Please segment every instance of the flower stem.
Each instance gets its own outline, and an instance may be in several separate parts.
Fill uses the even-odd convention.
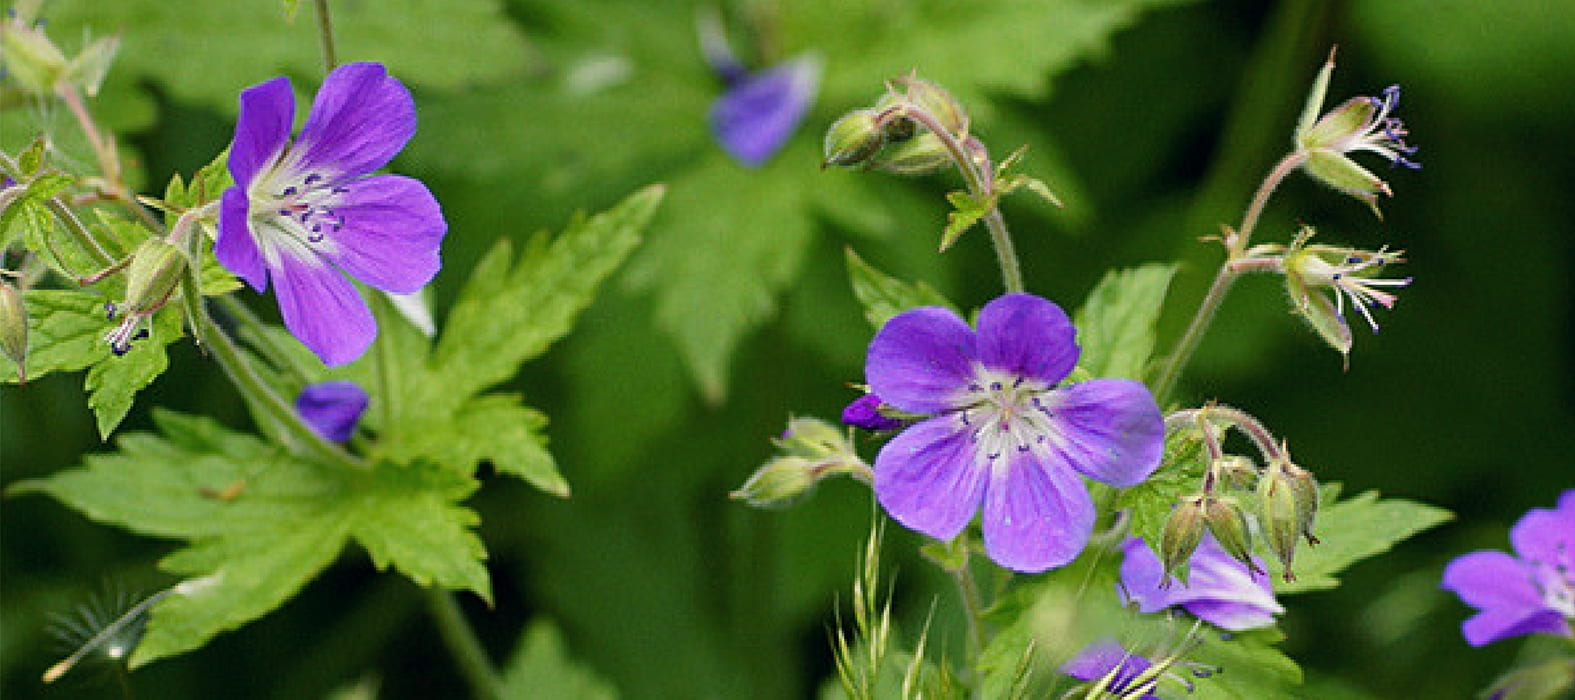
[[[479,639],[463,614],[451,593],[435,587],[425,588],[428,605],[443,641],[458,663],[460,672],[470,686],[473,697],[491,700],[502,697],[501,682]]]
[[[960,558],[956,567],[949,566],[938,560],[933,559],[948,575],[956,586],[966,615],[967,637],[968,647],[967,651],[968,667],[972,667],[972,661],[977,659],[984,646],[982,623],[983,608],[978,589],[968,562],[969,556],[964,534],[947,544],[948,548],[956,548],[960,553]]]
[[[332,72],[338,65],[333,35],[332,22],[327,0],[314,0],[314,6],[319,32],[319,38],[325,66],[325,72]]]
[[[926,111],[910,105],[902,114],[922,125],[937,137],[960,172],[971,195],[982,201],[993,195],[991,183],[987,181],[986,174],[960,141],[943,125]],[[1007,293],[1021,292],[1025,289],[1016,252],[1005,223],[996,205],[993,201],[984,218],[985,224],[990,233],[1003,279],[1003,285]]]
[[[1227,255],[1197,311],[1169,357],[1153,387],[1153,392],[1158,402],[1163,405],[1190,359],[1236,278],[1244,271],[1237,268],[1235,261],[1245,255],[1251,236],[1272,194],[1288,175],[1306,160],[1306,153],[1299,151],[1287,155],[1278,162],[1261,183],[1249,204],[1239,228],[1235,232],[1227,231],[1224,240]]]

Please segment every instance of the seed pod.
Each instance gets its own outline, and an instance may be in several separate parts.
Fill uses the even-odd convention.
[[[28,318],[21,293],[8,282],[0,279],[0,350],[17,364],[19,383],[26,383],[25,361],[28,343]]]

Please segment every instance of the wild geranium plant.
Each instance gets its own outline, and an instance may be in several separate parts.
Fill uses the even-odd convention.
[[[1058,204],[1046,183],[1017,171],[1023,148],[998,163],[971,125],[967,110],[943,87],[914,74],[894,78],[873,105],[846,113],[826,130],[823,164],[919,176],[953,166],[966,187],[947,196],[953,208],[938,240],[943,252],[981,222],[997,254],[1004,294],[970,311],[923,286],[886,277],[849,252],[853,288],[875,329],[858,395],[841,414],[844,424],[884,442],[864,469],[814,470],[799,464],[796,479],[783,479],[780,457],[750,479],[792,485],[796,497],[833,473],[862,474],[882,510],[895,522],[933,540],[921,550],[954,580],[970,637],[966,651],[936,654],[927,629],[912,656],[872,651],[871,659],[914,658],[903,674],[902,697],[971,694],[987,697],[1174,697],[1207,688],[1206,696],[1277,697],[1293,693],[1301,672],[1278,651],[1276,621],[1293,593],[1332,586],[1331,574],[1447,517],[1435,508],[1366,496],[1343,500],[1288,454],[1287,441],[1248,411],[1213,398],[1190,406],[1176,391],[1193,352],[1236,278],[1250,271],[1284,276],[1293,308],[1343,357],[1353,350],[1347,316],[1353,309],[1377,332],[1372,306],[1395,307],[1393,290],[1411,281],[1377,276],[1401,255],[1310,242],[1311,228],[1286,233],[1287,243],[1253,243],[1260,217],[1280,182],[1298,169],[1372,206],[1391,189],[1348,157],[1367,150],[1417,168],[1396,112],[1398,87],[1377,98],[1355,98],[1319,116],[1334,64],[1332,54],[1313,85],[1292,149],[1265,177],[1238,226],[1223,226],[1224,263],[1176,347],[1156,353],[1156,328],[1176,266],[1154,263],[1109,274],[1075,315],[1025,289],[1021,265],[999,204],[1003,196],[1024,188]],[[878,697],[879,663],[857,664],[858,652],[838,642],[843,691],[854,697]],[[861,623],[862,645],[897,646],[891,635]],[[1233,447],[1239,433],[1249,450]],[[1277,577],[1264,562],[1278,560]]]

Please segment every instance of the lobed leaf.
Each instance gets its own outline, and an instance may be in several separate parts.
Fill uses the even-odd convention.
[[[1321,502],[1313,530],[1322,542],[1315,546],[1299,545],[1292,565],[1297,579],[1291,582],[1275,578],[1275,591],[1279,594],[1296,593],[1330,589],[1340,585],[1336,575],[1360,561],[1387,551],[1395,544],[1418,533],[1448,521],[1453,517],[1449,511],[1433,506],[1401,499],[1380,499],[1377,491],[1369,491],[1350,499],[1336,500],[1339,490],[1338,485],[1330,485],[1321,490]]]
[[[1123,270],[1112,270],[1098,283],[1076,315],[1076,325],[1082,353],[1079,364],[1093,377],[1112,377],[1142,380],[1145,367],[1153,353],[1156,342],[1155,325],[1162,310],[1169,284],[1177,268],[1175,264],[1154,263]]]
[[[947,299],[932,287],[921,281],[909,284],[886,275],[864,261],[851,247],[846,250],[847,265],[853,291],[864,310],[866,318],[875,329],[879,329],[892,317],[906,310],[923,306],[942,306],[955,309]]]

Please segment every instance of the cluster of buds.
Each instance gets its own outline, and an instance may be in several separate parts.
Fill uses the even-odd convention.
[[[935,84],[911,75],[891,82],[887,91],[873,107],[850,111],[832,124],[825,136],[823,166],[857,166],[904,175],[928,174],[942,167],[953,156],[947,142],[983,154],[983,146],[968,135],[969,119],[964,109],[947,91]]]
[[[1159,552],[1167,580],[1173,576],[1187,583],[1187,565],[1207,530],[1231,557],[1243,563],[1252,573],[1263,573],[1253,559],[1253,528],[1249,526],[1249,515],[1256,517],[1258,531],[1281,564],[1285,581],[1295,580],[1292,564],[1299,538],[1314,546],[1320,541],[1311,533],[1319,503],[1318,483],[1310,472],[1292,463],[1285,445],[1276,441],[1257,419],[1235,408],[1212,405],[1175,412],[1166,418],[1168,431],[1191,430],[1200,431],[1208,462],[1200,491],[1182,500],[1172,512],[1161,530]],[[1262,468],[1248,456],[1225,454],[1222,447],[1225,434],[1231,427],[1243,432],[1266,460]]]
[[[832,423],[813,417],[791,418],[787,428],[773,443],[783,452],[769,460],[752,474],[740,487],[729,494],[730,498],[758,507],[772,507],[786,505],[809,491],[823,479],[837,475],[848,475],[870,483],[874,477],[871,467],[859,458],[848,433]]]
[[[42,96],[52,96],[67,88],[80,88],[89,95],[96,95],[119,48],[119,37],[104,38],[89,43],[73,58],[69,58],[42,32],[42,22],[36,18],[40,0],[23,0],[10,9],[6,18],[0,21],[0,45],[4,46],[4,72],[25,90]]]

